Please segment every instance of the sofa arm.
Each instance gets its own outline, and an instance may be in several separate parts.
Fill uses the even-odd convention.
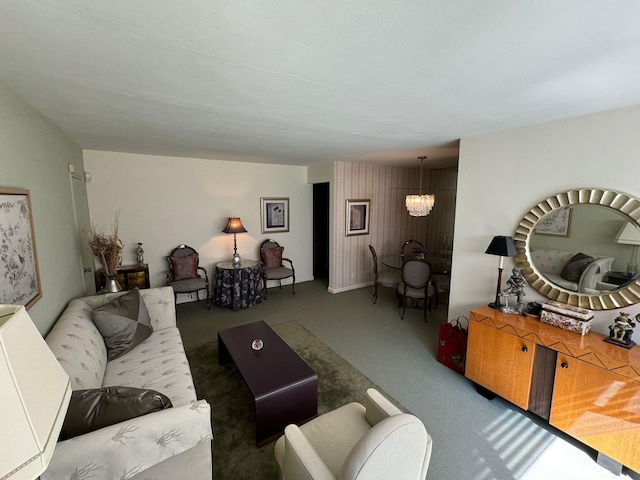
[[[365,406],[366,412],[365,416],[367,421],[372,427],[381,421],[391,416],[404,413],[394,405],[386,398],[375,389],[370,388],[366,390]]]
[[[145,415],[57,443],[54,453],[48,468],[41,476],[41,480],[58,480],[74,478],[127,478],[165,460],[188,450],[201,442],[210,441],[212,437],[209,405],[204,399],[191,404],[175,407]]]
[[[176,326],[175,298],[173,288],[168,287],[159,287],[147,289],[141,289],[140,292],[149,313],[151,320],[151,324],[154,331]]]
[[[285,478],[289,478],[299,480],[335,480],[335,478],[329,469],[317,453],[314,448],[302,432],[294,423],[285,428],[284,434],[285,438],[284,457],[284,465],[281,467]]]

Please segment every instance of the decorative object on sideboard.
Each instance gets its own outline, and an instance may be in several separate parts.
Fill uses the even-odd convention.
[[[625,222],[621,229],[618,232],[615,237],[615,243],[632,245],[632,251],[629,264],[627,266],[626,273],[632,277],[637,271],[638,266],[637,263],[637,257],[638,247],[640,244],[640,229],[635,225],[629,222]]]
[[[0,423],[2,430],[0,437],[0,478],[13,480],[35,479],[47,468],[61,430],[71,395],[71,389],[69,377],[60,365],[31,320],[24,306],[10,305],[0,305],[0,390],[2,394],[2,407],[0,411]]]
[[[526,285],[526,281],[517,267],[513,267],[511,276],[507,282],[508,287],[501,291],[501,295],[505,300],[505,305],[500,308],[502,312],[515,314],[525,314],[525,306],[523,302],[523,299],[526,295],[524,290]],[[507,299],[511,296],[516,296],[516,303],[515,307],[510,307]]]
[[[144,250],[142,246],[144,244],[140,242],[137,243],[136,253],[136,257],[138,266],[143,267],[144,265]]]
[[[407,195],[405,200],[406,206],[410,216],[419,217],[428,216],[433,207],[435,202],[435,196],[428,194],[422,194],[423,170],[422,171],[423,160],[427,158],[426,156],[419,156],[420,162],[420,170],[419,193],[418,195]]]
[[[89,246],[94,256],[102,267],[106,280],[105,285],[99,293],[108,293],[122,291],[116,277],[117,270],[122,260],[122,250],[124,245],[118,234],[118,228],[120,211],[115,214],[115,218],[112,227],[112,233],[108,233],[92,224],[87,234]]]
[[[594,315],[593,311],[579,307],[574,306],[555,301],[549,301],[542,306],[540,321],[547,324],[561,328],[568,331],[584,335],[590,331]]]
[[[234,243],[234,253],[232,259],[233,265],[240,266],[241,262],[241,258],[237,251],[237,241],[236,237],[237,233],[242,233],[247,232],[241,221],[240,217],[228,217],[228,223],[222,231],[225,233],[233,233]]]
[[[543,306],[538,302],[529,302],[527,305],[525,314],[528,316],[536,317],[540,317]]]
[[[489,304],[490,308],[499,309],[503,306],[500,302],[501,287],[502,279],[502,274],[504,263],[504,257],[517,255],[517,250],[513,238],[509,236],[495,236],[492,240],[485,253],[499,256],[498,276],[495,300],[494,302]]]
[[[252,349],[256,351],[260,351],[263,347],[264,346],[264,342],[260,339],[259,338],[254,340],[253,341],[251,345]]]
[[[640,314],[636,315],[633,320],[629,319],[630,314],[625,312],[621,312],[615,319],[613,324],[609,325],[609,337],[605,338],[604,341],[615,345],[621,346],[628,349],[637,344],[631,339],[635,326],[636,328],[636,322],[640,321]]]

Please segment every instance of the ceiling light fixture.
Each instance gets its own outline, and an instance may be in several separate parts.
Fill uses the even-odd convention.
[[[423,173],[422,168],[423,160],[427,158],[426,156],[419,156],[420,162],[420,172],[419,195],[406,195],[406,207],[410,216],[419,217],[427,216],[433,207],[435,202],[435,196],[428,194],[422,194],[422,189]]]

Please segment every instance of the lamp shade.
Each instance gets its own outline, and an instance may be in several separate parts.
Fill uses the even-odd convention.
[[[506,257],[516,256],[518,252],[514,242],[513,238],[509,236],[495,236],[492,240],[490,244],[485,253],[495,255]]]
[[[615,237],[615,241],[621,244],[640,245],[640,229],[635,225],[627,221],[621,228]]]
[[[229,217],[228,222],[222,232],[227,233],[243,233],[247,231],[242,224],[240,217]]]
[[[0,410],[0,479],[35,479],[44,471],[49,463],[63,423],[71,394],[69,377],[60,365],[35,326],[23,306],[9,305],[0,305],[0,399],[2,406]]]

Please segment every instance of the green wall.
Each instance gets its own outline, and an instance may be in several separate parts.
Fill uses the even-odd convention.
[[[82,151],[58,126],[26,104],[22,99],[0,83],[0,187],[24,188],[30,191],[36,244],[40,274],[42,298],[31,307],[29,313],[42,335],[47,333],[70,299],[83,295],[84,291],[75,220],[71,181],[68,164],[73,164],[77,175],[83,176]],[[88,204],[80,205],[88,214]]]

